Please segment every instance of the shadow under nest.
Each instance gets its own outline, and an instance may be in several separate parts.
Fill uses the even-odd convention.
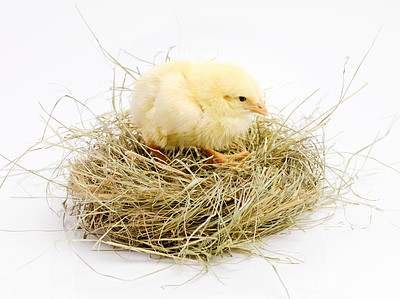
[[[68,190],[67,213],[77,218],[77,226],[85,231],[85,236],[92,235],[101,243],[110,245],[117,249],[131,250],[179,259],[198,259],[206,262],[213,256],[228,254],[234,251],[252,252],[249,248],[260,243],[264,237],[274,234],[298,224],[326,201],[325,188],[327,184],[324,174],[325,170],[324,144],[310,131],[295,131],[278,118],[255,119],[245,138],[234,141],[224,153],[235,153],[247,149],[251,154],[241,160],[244,164],[237,166],[207,164],[208,159],[197,147],[166,152],[170,162],[166,165],[154,158],[144,143],[140,134],[133,126],[128,112],[114,113],[96,118],[98,122],[89,129],[70,129],[68,140],[76,143],[74,157],[67,166],[68,178]],[[127,156],[126,151],[132,152],[134,156]]]

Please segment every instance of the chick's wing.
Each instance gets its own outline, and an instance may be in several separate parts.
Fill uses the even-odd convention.
[[[164,131],[163,134],[182,134],[194,131],[202,116],[202,111],[201,107],[194,96],[190,86],[186,80],[185,77],[178,73],[170,73],[163,78],[152,108],[146,113],[146,118],[154,124],[154,126],[161,128]]]

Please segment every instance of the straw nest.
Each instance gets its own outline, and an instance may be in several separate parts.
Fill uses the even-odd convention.
[[[175,258],[208,260],[213,256],[228,254],[234,251],[247,250],[266,237],[298,224],[326,199],[325,191],[323,143],[312,133],[322,125],[310,130],[295,130],[277,117],[266,119],[256,119],[245,138],[232,142],[226,153],[233,153],[247,149],[251,154],[242,160],[243,164],[238,166],[208,164],[208,158],[196,148],[184,149],[166,152],[170,160],[167,165],[156,160],[145,145],[140,134],[130,121],[129,113],[114,113],[96,118],[97,122],[92,128],[85,130],[73,129],[72,139],[80,140],[79,154],[69,163],[68,174],[69,213],[77,217],[78,225],[86,234],[98,237],[98,242],[108,244],[119,249],[126,249]]]

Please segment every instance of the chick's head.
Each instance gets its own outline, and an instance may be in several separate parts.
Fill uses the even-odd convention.
[[[262,99],[257,81],[253,77],[238,66],[232,64],[214,63],[209,64],[203,74],[201,88],[199,99],[206,106],[212,109],[214,113],[222,115],[230,116],[254,113],[257,113],[268,116],[268,112]]]

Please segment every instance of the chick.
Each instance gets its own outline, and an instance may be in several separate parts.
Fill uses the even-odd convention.
[[[267,116],[268,112],[262,100],[258,85],[254,78],[237,65],[214,62],[201,62],[195,63],[184,61],[176,61],[159,65],[145,74],[136,82],[133,95],[130,102],[133,122],[141,132],[146,143],[156,157],[165,160],[162,150],[180,147],[188,147],[195,146],[201,148],[214,163],[224,163],[231,159],[235,159],[250,154],[246,151],[234,155],[224,155],[216,151],[225,148],[234,137],[243,136],[251,125],[251,113],[257,113]]]

